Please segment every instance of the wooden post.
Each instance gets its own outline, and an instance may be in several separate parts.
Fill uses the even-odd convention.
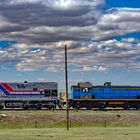
[[[104,125],[106,129],[107,125],[107,121],[105,119],[105,125]]]
[[[68,76],[67,63],[67,47],[65,44],[65,80],[66,86],[65,84],[66,88],[66,109],[67,123],[67,130],[69,130],[69,114],[68,101]]]

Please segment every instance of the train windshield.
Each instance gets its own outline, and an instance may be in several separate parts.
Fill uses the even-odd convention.
[[[55,96],[56,98],[57,94],[57,90],[44,90],[44,92],[43,92],[45,97],[53,96],[54,97]]]
[[[85,93],[90,91],[89,90],[88,88],[83,88],[83,92]]]
[[[51,96],[50,91],[51,90],[44,90],[44,96],[47,97]]]
[[[56,97],[57,95],[57,90],[52,90],[52,91],[51,95]]]

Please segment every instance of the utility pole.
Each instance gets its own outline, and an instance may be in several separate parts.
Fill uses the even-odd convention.
[[[65,44],[65,80],[66,86],[65,84],[66,88],[66,109],[67,123],[67,130],[69,130],[69,114],[68,101],[68,76],[67,63],[67,47]]]

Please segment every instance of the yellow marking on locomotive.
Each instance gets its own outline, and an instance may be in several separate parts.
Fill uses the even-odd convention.
[[[108,102],[109,105],[121,105],[125,103],[126,102]]]
[[[84,96],[82,97],[80,98],[82,99],[91,99],[91,96]]]

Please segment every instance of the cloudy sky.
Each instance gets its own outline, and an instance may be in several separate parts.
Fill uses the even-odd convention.
[[[100,85],[107,81],[111,81],[113,84],[126,85],[140,85],[140,0],[70,0],[0,0],[0,81],[58,81],[60,91],[65,89],[64,86],[64,46],[66,43],[68,48],[69,80],[69,85],[74,84],[80,81],[91,81],[94,85],[100,84]]]

